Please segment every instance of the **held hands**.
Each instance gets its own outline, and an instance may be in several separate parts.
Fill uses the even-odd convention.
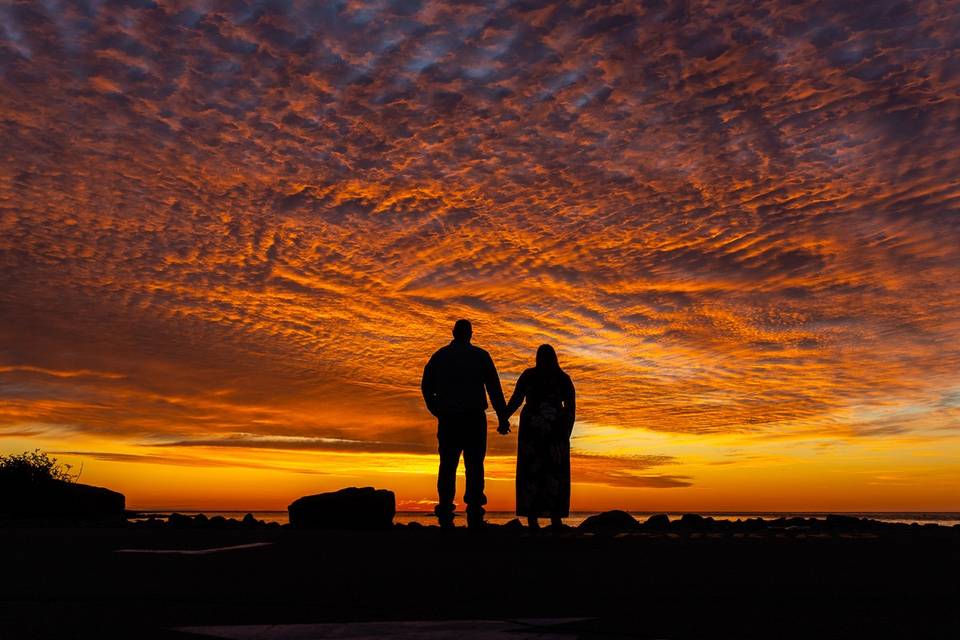
[[[502,435],[506,435],[511,432],[509,421],[506,417],[501,416],[499,420],[499,426],[498,424],[497,432]]]

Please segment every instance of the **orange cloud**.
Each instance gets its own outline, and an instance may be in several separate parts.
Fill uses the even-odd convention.
[[[31,1],[7,3],[0,43],[0,319],[0,448],[43,442],[61,450],[115,455],[190,456],[189,474],[210,451],[257,449],[281,455],[407,456],[410,503],[429,498],[430,482],[418,475],[433,453],[435,429],[418,396],[418,373],[458,316],[470,317],[510,387],[541,341],[555,344],[580,396],[577,465],[584,507],[642,498],[706,504],[735,476],[750,496],[776,471],[749,462],[778,454],[770,443],[831,442],[849,453],[828,463],[866,503],[884,492],[858,480],[875,447],[898,443],[920,460],[938,446],[955,454],[960,353],[958,129],[960,77],[949,53],[958,13],[956,2],[901,11],[895,3],[874,3],[869,12],[845,3],[771,2],[761,8],[734,0],[695,7],[684,3],[542,3],[470,7],[440,2],[244,3],[199,9],[179,2],[90,10],[70,2],[54,13]],[[920,481],[942,470],[904,463],[907,487],[896,504],[960,508]],[[356,478],[349,458],[325,458],[344,483]],[[635,456],[668,456],[671,464],[638,470]],[[510,457],[512,441],[491,439],[491,455]],[[755,459],[728,456],[758,446]]]

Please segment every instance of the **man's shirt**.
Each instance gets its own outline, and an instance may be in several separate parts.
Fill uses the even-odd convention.
[[[500,381],[493,360],[486,351],[465,341],[454,340],[448,345],[443,347],[433,354],[424,369],[421,387],[424,399],[430,412],[436,416],[484,411],[487,407],[487,394],[498,416],[505,408],[505,402]]]

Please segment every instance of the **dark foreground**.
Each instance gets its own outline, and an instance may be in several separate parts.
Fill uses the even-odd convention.
[[[549,637],[612,638],[957,638],[960,627],[960,529],[953,527],[808,527],[787,525],[694,530],[679,528],[629,533],[530,533],[522,529],[494,527],[482,533],[409,527],[380,532],[315,532],[263,527],[229,529],[119,526],[112,528],[0,528],[0,638],[206,638],[176,629],[188,626],[375,621],[501,620],[539,618],[589,618],[551,628]],[[272,544],[200,555],[116,552],[120,549],[202,549],[260,542]],[[536,627],[508,632],[511,638],[536,637]]]

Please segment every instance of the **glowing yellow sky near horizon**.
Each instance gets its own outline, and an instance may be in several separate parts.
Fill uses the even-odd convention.
[[[574,508],[593,510],[616,508],[645,511],[954,511],[960,482],[955,469],[960,440],[861,444],[827,439],[774,444],[750,443],[725,436],[690,437],[671,434],[645,434],[645,450],[666,451],[678,459],[657,467],[662,473],[680,472],[696,484],[674,488],[611,486],[609,473],[622,471],[614,461],[602,461],[615,468],[597,469],[596,459],[574,457]],[[201,509],[282,510],[298,496],[350,486],[385,486],[396,492],[400,510],[427,510],[433,507],[437,457],[427,454],[358,454],[205,448],[196,452],[157,453],[156,448],[118,446],[114,441],[96,442],[84,437],[82,444],[101,451],[97,455],[56,452],[60,461],[72,464],[74,473],[82,468],[81,481],[122,490],[128,497],[129,509]],[[500,511],[513,509],[513,455],[500,453],[487,458],[488,509]],[[48,450],[73,444],[69,440],[17,439],[4,443],[12,450],[41,446]],[[462,468],[458,487],[463,487]],[[574,441],[579,446],[586,435]]]
[[[878,1],[870,11],[810,2],[653,4],[545,3],[539,6],[290,2],[283,6],[253,1],[203,9],[168,0],[149,8],[65,6],[55,14],[29,1],[1,5],[0,71],[0,453],[42,448],[84,468],[83,480],[122,489],[133,507],[282,508],[301,493],[369,484],[395,489],[402,505],[426,507],[435,496],[435,427],[418,394],[420,369],[460,316],[474,321],[476,342],[493,354],[508,392],[540,343],[554,343],[578,390],[579,419],[573,444],[573,509],[702,510],[960,510],[960,75],[952,43],[960,26],[960,2],[903,7]],[[490,506],[511,509],[513,437],[490,434]]]

